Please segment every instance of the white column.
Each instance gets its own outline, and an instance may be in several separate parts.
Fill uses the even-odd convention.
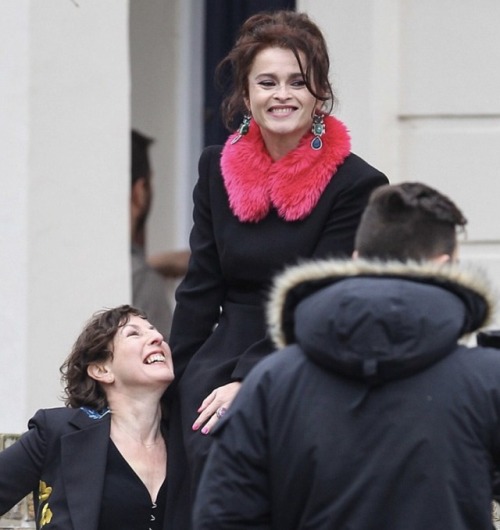
[[[128,5],[122,0],[3,0],[0,4],[0,32],[2,36],[0,75],[0,142],[3,147],[0,162],[2,189],[0,196],[1,235],[0,286],[0,410],[0,432],[19,432],[25,429],[27,419],[37,408],[62,405],[58,370],[85,321],[95,310],[130,301],[129,229],[128,204],[129,180],[129,128]]]
[[[28,224],[28,187],[29,113],[28,88],[29,82],[29,0],[12,1],[0,5],[0,34],[4,36],[0,58],[0,142],[2,146],[0,160],[1,192],[0,197],[0,331],[3,337],[0,344],[0,432],[19,429],[26,405],[26,391],[23,383],[28,339],[26,327],[28,310],[26,281],[28,262],[27,238]]]

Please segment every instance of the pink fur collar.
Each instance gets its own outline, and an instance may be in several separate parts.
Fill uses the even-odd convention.
[[[350,136],[344,124],[332,116],[325,117],[326,133],[322,136],[323,146],[321,150],[315,151],[310,146],[312,133],[307,133],[296,148],[280,160],[273,162],[266,149],[258,126],[252,122],[248,134],[234,144],[230,144],[235,135],[230,136],[223,149],[221,159],[221,169],[231,209],[241,222],[257,222],[263,219],[274,205],[280,217],[288,221],[294,221],[304,219],[312,212],[327,185],[350,152]]]

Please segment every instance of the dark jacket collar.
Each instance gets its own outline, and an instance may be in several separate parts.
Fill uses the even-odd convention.
[[[61,454],[62,470],[66,487],[68,506],[75,530],[84,530],[97,529],[106,467],[108,447],[110,436],[110,413],[100,417],[90,415],[79,408],[69,422],[77,430],[63,436],[61,442]]]

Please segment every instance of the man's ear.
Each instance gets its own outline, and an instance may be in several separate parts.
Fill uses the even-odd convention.
[[[431,261],[439,265],[452,262],[452,261],[456,261],[455,256],[451,256],[448,254],[442,254],[435,257],[430,260]]]
[[[132,207],[135,207],[138,211],[142,211],[145,205],[148,200],[148,190],[149,182],[145,177],[141,177],[133,184],[131,192],[131,201]]]
[[[357,250],[354,250],[352,254],[352,259],[354,259],[355,260],[359,258],[359,254]]]
[[[101,383],[106,384],[110,384],[114,382],[114,375],[110,369],[107,364],[101,363],[94,363],[87,366],[87,374],[93,379]]]

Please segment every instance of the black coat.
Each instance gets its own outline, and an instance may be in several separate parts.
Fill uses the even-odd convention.
[[[311,214],[302,221],[288,222],[278,216],[274,209],[260,222],[240,222],[230,208],[220,169],[220,147],[209,147],[203,151],[199,164],[199,179],[193,193],[194,210],[193,214],[194,224],[190,238],[192,255],[187,274],[177,290],[173,328],[170,340],[177,382],[183,377],[189,363],[189,377],[197,381],[196,394],[205,397],[205,391],[235,379],[243,379],[256,362],[274,349],[266,337],[263,309],[272,278],[287,266],[311,257],[350,256],[354,248],[354,237],[362,213],[371,193],[375,188],[388,182],[384,175],[354,154],[349,155],[329,183]],[[209,365],[211,376],[203,391],[193,371],[198,363]],[[228,364],[223,371],[216,370],[217,376],[211,371],[221,363]]]
[[[231,408],[213,434],[214,441],[198,491],[194,529],[357,530],[491,530],[492,470],[500,461],[500,355],[498,350],[458,346],[459,338],[487,322],[490,309],[489,286],[479,277],[462,270],[399,264],[380,265],[363,262],[332,262],[304,266],[287,273],[274,293],[270,321],[272,334],[279,345],[291,344],[258,365],[246,379]]]
[[[220,167],[221,147],[208,147],[202,154],[199,164],[199,179],[194,190],[194,225],[190,236],[191,258],[187,274],[176,292],[176,304],[170,341],[180,401],[180,421],[174,410],[172,417],[172,434],[169,457],[178,462],[183,461],[183,445],[187,448],[190,470],[196,485],[211,439],[190,429],[202,400],[217,387],[245,377],[252,367],[274,349],[266,333],[264,306],[272,278],[287,265],[307,258],[352,254],[354,237],[361,215],[371,193],[376,187],[387,183],[387,177],[352,153],[344,161],[326,187],[312,213],[303,220],[290,222],[280,217],[274,209],[260,222],[240,222],[231,210]],[[179,464],[177,472],[181,481],[184,470]],[[171,478],[176,484],[176,470],[172,470]],[[175,432],[180,424],[183,433]]]

